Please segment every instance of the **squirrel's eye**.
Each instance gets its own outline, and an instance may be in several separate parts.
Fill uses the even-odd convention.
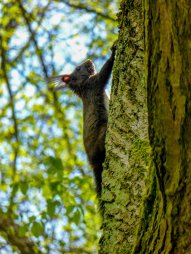
[[[89,72],[92,72],[93,70],[90,66],[88,69]]]
[[[79,71],[80,71],[80,67],[77,67],[76,70]]]

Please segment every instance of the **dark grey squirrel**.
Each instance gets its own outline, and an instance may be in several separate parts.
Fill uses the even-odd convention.
[[[108,117],[107,107],[106,102],[107,96],[105,90],[106,86],[111,74],[115,56],[116,46],[115,42],[111,49],[112,53],[110,57],[103,66],[100,71],[101,72],[96,73],[95,64],[90,60],[88,60],[76,67],[74,71],[70,74],[60,75],[55,77],[51,77],[48,81],[57,84],[56,88],[58,89],[67,87],[73,91],[77,95],[82,99],[83,105],[83,119],[84,123],[83,128],[83,137],[85,149],[91,166],[93,170],[95,178],[96,187],[96,191],[99,199],[101,197],[102,183],[102,174],[103,168],[102,164],[105,159],[105,140]]]

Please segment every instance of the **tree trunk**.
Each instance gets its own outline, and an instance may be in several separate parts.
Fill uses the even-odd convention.
[[[187,0],[177,1],[153,1],[145,0],[146,54],[146,60],[148,95],[149,137],[153,152],[153,184],[148,197],[145,203],[142,221],[139,231],[139,238],[135,249],[135,253],[144,253],[150,254],[165,253],[186,254],[191,253],[191,2]]]
[[[131,253],[136,237],[137,228],[140,215],[140,209],[145,188],[147,176],[149,156],[148,127],[147,121],[146,96],[146,89],[144,85],[144,48],[143,33],[144,27],[142,7],[142,0],[134,1],[122,1],[121,6],[121,11],[118,16],[119,20],[119,38],[115,63],[113,71],[113,84],[112,88],[110,106],[108,128],[106,142],[106,154],[105,169],[103,173],[103,190],[102,197],[104,204],[104,215],[102,227],[103,231],[103,235],[100,241],[100,254]]]

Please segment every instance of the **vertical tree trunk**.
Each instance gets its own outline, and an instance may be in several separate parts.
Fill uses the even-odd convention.
[[[186,254],[191,253],[191,2],[187,0],[157,1],[145,0],[146,51],[147,82],[148,90],[149,137],[153,152],[154,169],[153,185],[149,195],[145,203],[142,222],[139,232],[139,238],[135,249],[135,253],[144,253],[150,254],[165,253]]]
[[[146,90],[144,83],[144,65],[143,60],[144,48],[143,33],[144,27],[142,7],[142,0],[137,0],[133,1],[121,1],[121,11],[118,16],[120,29],[116,60],[113,72],[113,83],[111,95],[109,118],[108,128],[106,142],[106,153],[105,169],[103,173],[103,189],[102,198],[104,202],[103,235],[100,241],[100,254],[131,253],[136,237],[137,226],[140,213],[140,207],[145,189],[145,185],[148,160],[149,156],[149,146],[147,129]]]

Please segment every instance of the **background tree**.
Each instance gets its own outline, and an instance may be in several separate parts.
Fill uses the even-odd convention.
[[[155,4],[151,1],[145,1],[146,57],[146,79],[148,90],[149,137],[153,152],[152,179],[152,183],[148,197],[146,198],[141,225],[138,234],[138,241],[135,249],[135,253],[181,253],[191,253],[191,229],[190,225],[191,219],[191,166],[190,162],[191,146],[191,55],[190,47],[191,31],[191,24],[190,15],[191,5],[190,1],[175,1],[159,2]]]
[[[1,55],[0,118],[0,169],[1,173],[0,194],[0,253],[95,253],[99,234],[100,220],[95,205],[95,196],[91,171],[87,165],[86,158],[82,144],[82,120],[81,105],[78,99],[69,92],[62,93],[56,93],[53,88],[47,85],[43,80],[48,76],[71,71],[75,66],[88,57],[92,58],[100,68],[115,38],[116,28],[115,14],[118,4],[114,1],[99,1],[99,5],[93,1],[19,1],[6,0],[0,3],[1,13]]]

